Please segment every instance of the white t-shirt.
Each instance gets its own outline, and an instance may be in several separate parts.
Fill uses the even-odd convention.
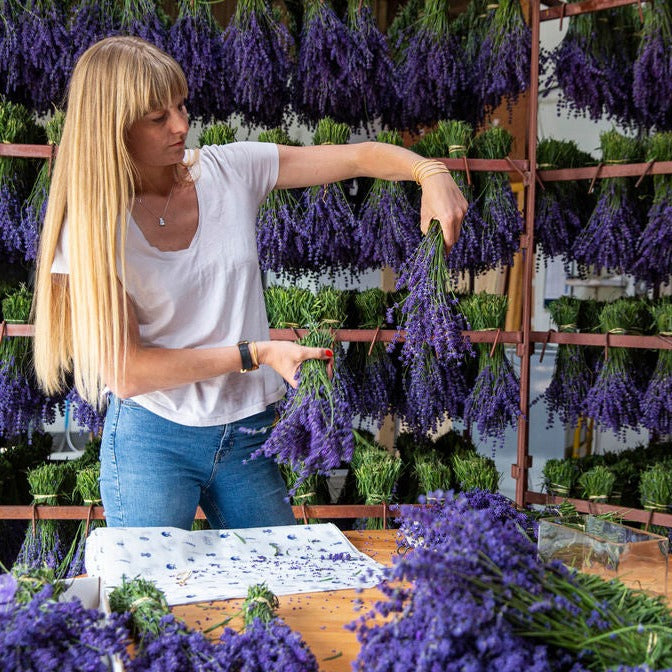
[[[189,248],[178,251],[161,251],[149,244],[129,213],[126,253],[126,284],[138,319],[141,341],[144,346],[171,348],[203,348],[235,345],[240,340],[268,340],[269,333],[257,253],[255,226],[258,208],[277,182],[279,163],[277,146],[271,143],[240,142],[219,146],[205,146],[199,151],[197,163],[192,167],[199,209],[198,228]],[[268,366],[249,373],[233,372],[195,383],[132,397],[134,401],[162,417],[184,425],[207,426],[230,423],[262,411],[284,395],[285,387],[281,377]],[[53,273],[68,273],[68,231],[65,223],[52,268]],[[189,162],[195,155],[188,150],[185,159]]]

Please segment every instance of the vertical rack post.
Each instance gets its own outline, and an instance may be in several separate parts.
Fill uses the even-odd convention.
[[[520,386],[520,397],[517,440],[517,461],[512,468],[512,475],[516,481],[516,504],[523,507],[528,486],[528,472],[531,462],[529,455],[529,417],[530,371],[532,350],[531,339],[531,320],[534,267],[534,225],[536,182],[536,163],[539,75],[540,29],[540,11],[539,0],[530,0],[531,53],[530,58],[530,76],[527,149],[529,168],[525,190],[525,231],[520,244],[524,259],[522,290],[523,294],[522,309],[522,342],[517,350],[521,359]]]

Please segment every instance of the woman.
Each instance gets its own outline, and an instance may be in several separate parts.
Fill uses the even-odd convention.
[[[66,119],[54,172],[39,254],[35,307],[35,369],[45,390],[54,394],[71,371],[80,394],[94,405],[110,390],[101,448],[101,492],[108,525],[189,527],[199,502],[214,528],[287,524],[295,522],[276,463],[267,459],[244,460],[265,440],[274,418],[273,405],[284,394],[283,378],[292,386],[301,363],[310,358],[330,360],[332,352],[269,339],[255,240],[256,211],[270,190],[309,186],[365,175],[387,179],[418,179],[423,188],[421,223],[425,231],[432,217],[441,222],[447,247],[455,242],[467,204],[442,164],[424,161],[406,149],[381,143],[296,148],[249,142],[185,151],[188,126],[186,77],[174,59],[137,37],[111,37],[91,46],[78,61],[70,83]]]

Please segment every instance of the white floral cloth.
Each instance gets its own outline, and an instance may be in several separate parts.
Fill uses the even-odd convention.
[[[122,577],[133,578],[137,576],[153,581],[165,594],[169,605],[245,597],[249,586],[264,582],[277,595],[375,586],[380,582],[383,566],[356,549],[334,524],[323,524],[220,530],[190,531],[168,527],[96,528],[89,536],[86,543],[85,564],[88,576],[99,576],[107,589],[121,584]]]

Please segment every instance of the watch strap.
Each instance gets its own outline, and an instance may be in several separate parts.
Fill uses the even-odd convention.
[[[246,339],[237,343],[241,358],[241,373],[257,370],[259,365],[254,363],[250,349],[250,344]]]

